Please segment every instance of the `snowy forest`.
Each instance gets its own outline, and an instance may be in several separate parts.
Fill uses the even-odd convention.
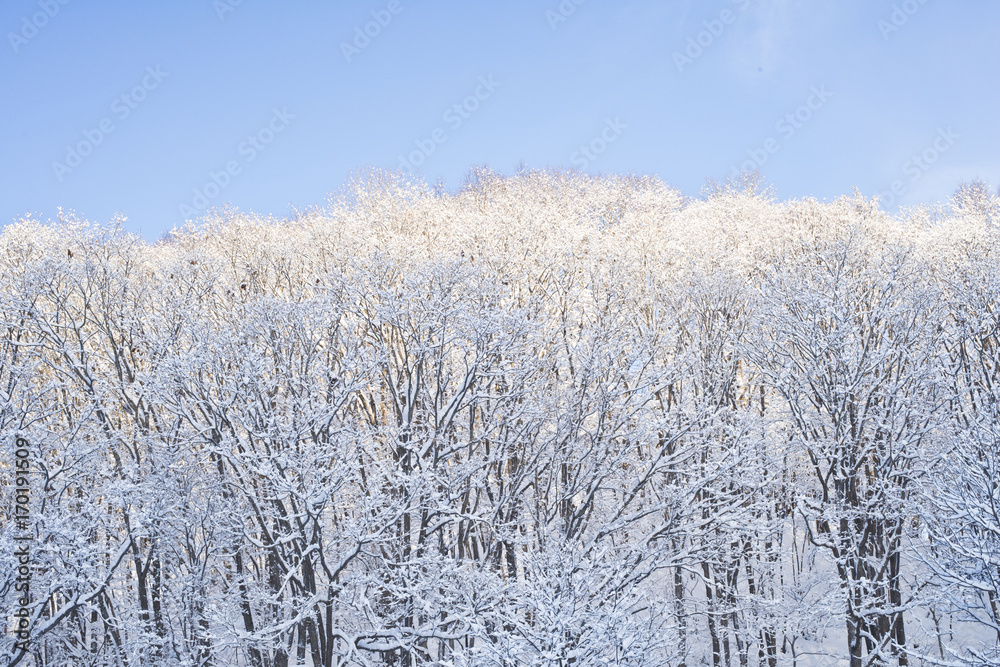
[[[1000,198],[980,185],[959,189],[949,204],[888,213],[858,193],[830,202],[776,199],[752,174],[687,197],[656,179],[531,170],[503,176],[481,168],[454,194],[390,172],[364,174],[320,208],[279,220],[223,209],[152,244],[112,223],[20,221],[0,233],[0,648],[9,665],[210,666],[738,666],[1000,665]]]

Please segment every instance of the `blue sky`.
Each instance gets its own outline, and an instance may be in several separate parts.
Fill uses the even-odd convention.
[[[485,165],[506,174],[518,168],[579,168],[591,173],[651,174],[695,197],[708,178],[723,180],[735,168],[757,166],[781,197],[834,198],[857,187],[868,196],[883,192],[885,207],[946,200],[959,181],[979,177],[996,185],[1000,177],[1000,85],[1000,3],[990,0],[710,0],[698,2],[555,0],[493,2],[413,0],[267,2],[263,0],[178,0],[155,2],[100,0],[5,0],[0,6],[0,85],[4,123],[0,127],[0,224],[28,215],[44,220],[57,217],[57,207],[102,224],[121,214],[128,229],[151,239],[216,205],[281,217],[324,203],[353,174],[370,167],[413,170],[431,184],[441,179],[449,191],[460,187],[470,167]]]

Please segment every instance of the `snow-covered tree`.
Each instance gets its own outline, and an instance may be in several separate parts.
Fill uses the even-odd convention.
[[[362,175],[320,209],[282,221],[222,210],[151,245],[111,225],[16,223],[0,233],[0,604],[6,626],[0,652],[18,665],[452,665],[711,665],[773,667],[842,660],[853,665],[923,661],[996,665],[998,646],[997,352],[995,227],[967,195],[952,210],[885,215],[861,197],[780,202],[752,176],[707,189],[703,199],[687,199],[655,179],[525,171],[506,177],[482,168],[454,195],[395,174]],[[26,614],[28,642],[17,636]]]

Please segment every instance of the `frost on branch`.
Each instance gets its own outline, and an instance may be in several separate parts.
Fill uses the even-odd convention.
[[[0,648],[12,664],[211,665],[599,665],[998,664],[998,459],[997,239],[988,191],[963,191],[951,216],[919,210],[893,218],[862,198],[776,202],[756,181],[717,187],[693,201],[654,180],[531,171],[507,178],[482,169],[454,196],[388,173],[361,178],[325,208],[279,222],[224,210],[151,246],[113,226],[23,221],[4,230],[0,247],[0,509],[0,603],[6,625]],[[30,496],[18,496],[18,439],[28,444]],[[17,638],[21,608],[30,626],[27,642]]]

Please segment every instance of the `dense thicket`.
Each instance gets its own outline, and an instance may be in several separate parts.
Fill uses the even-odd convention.
[[[444,195],[388,174],[366,177],[326,209],[279,222],[225,212],[151,245],[110,225],[15,223],[0,235],[0,605],[8,628],[0,647],[17,665],[615,665],[1000,664],[1000,329],[996,202],[890,216],[862,197],[777,203],[753,185],[720,187],[690,201],[655,180],[531,172],[505,178],[482,171],[457,195]],[[30,493],[17,492],[18,438],[28,447]],[[17,615],[30,614],[30,643],[17,643]],[[29,593],[17,572],[28,533]]]

